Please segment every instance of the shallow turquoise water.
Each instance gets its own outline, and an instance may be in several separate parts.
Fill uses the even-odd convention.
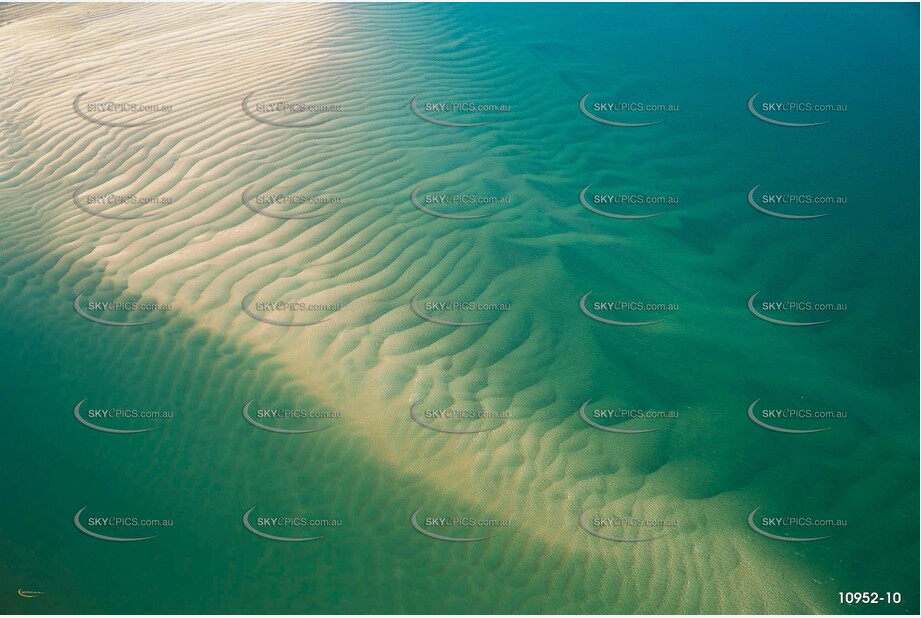
[[[67,108],[73,80],[20,60],[1,105],[9,115],[0,199],[0,345],[7,398],[3,490],[0,578],[4,612],[454,613],[879,612],[881,606],[841,606],[838,591],[901,592],[902,603],[884,612],[918,612],[917,221],[917,6],[896,5],[805,6],[594,5],[344,5],[311,13],[303,7],[238,8],[218,25],[245,43],[214,54],[248,80],[258,71],[242,64],[267,34],[260,19],[279,20],[293,55],[280,62],[300,93],[331,86],[344,100],[365,102],[321,134],[251,133],[245,117],[213,139],[207,123],[189,123],[190,143],[118,131],[88,135],[49,129],[42,96]],[[140,177],[138,170],[173,181],[179,209],[208,219],[128,229],[75,214],[68,199],[76,185]],[[308,274],[310,292],[339,294],[351,303],[340,331],[247,330],[236,323],[244,270],[281,296]],[[279,179],[280,170],[343,195],[344,207],[316,224],[255,230],[230,189]],[[167,21],[161,6],[81,15],[71,7],[25,15],[50,66],[68,65],[55,50],[97,22],[121,32],[126,50],[144,49],[125,34],[159,18],[177,35],[163,50],[188,54],[193,44],[183,39],[200,6]],[[91,324],[72,311],[73,296],[111,297],[174,292],[178,310],[156,325],[124,330]],[[436,435],[411,423],[406,397],[511,411],[507,425],[476,437]],[[415,293],[442,299],[509,300],[513,308],[486,329],[421,325],[406,304]],[[412,115],[407,102],[420,91],[433,102],[452,97],[511,103],[512,110],[495,125],[459,129],[430,125]],[[597,542],[576,525],[582,509],[680,521],[668,538],[637,544]],[[414,210],[406,197],[417,185],[429,191],[511,196],[509,207],[490,218],[468,221],[436,220]],[[96,433],[75,421],[72,408],[85,397],[90,405],[174,410],[158,431],[133,436]],[[746,408],[759,397],[770,407],[805,406],[848,411],[824,433],[792,436],[759,428],[747,418]],[[445,543],[423,537],[409,523],[417,507],[425,513],[508,519],[512,525],[483,543]],[[759,289],[765,298],[847,303],[826,326],[792,329],[757,320],[745,303]],[[848,521],[823,542],[783,543],[755,535],[745,519],[756,506],[770,515],[806,515]],[[804,100],[847,104],[826,126],[793,129],[756,121],[745,106],[758,91],[765,101]],[[321,542],[277,543],[248,534],[240,519],[253,506],[257,514],[342,519]],[[172,519],[151,541],[110,544],[79,533],[72,518],[84,506],[88,513]],[[579,206],[579,191],[589,183],[596,192],[679,196],[654,219],[627,221],[599,217]],[[796,221],[768,217],[752,209],[745,196],[757,184],[766,192],[846,196],[827,218]],[[659,125],[631,129],[603,126],[580,115],[577,103],[588,91],[599,100],[676,104]],[[330,428],[311,435],[278,435],[248,425],[239,410],[249,399],[271,406],[338,410],[343,419],[280,426]],[[591,321],[578,310],[578,299],[590,291],[600,299],[678,304],[649,327],[618,328]],[[575,413],[588,397],[600,406],[679,411],[677,419],[627,421],[623,427],[663,429],[643,436],[612,435],[589,427]],[[335,51],[319,77],[297,68]],[[33,71],[37,78],[23,104],[15,96]],[[483,530],[448,527],[440,533],[460,538]],[[276,535],[304,536],[298,527],[265,528]],[[811,531],[787,526],[775,533],[804,537]],[[813,114],[777,116],[808,123]],[[155,141],[161,158],[144,156]],[[243,238],[228,250],[222,237]],[[170,79],[187,77],[167,64]],[[44,592],[26,600],[16,590]]]

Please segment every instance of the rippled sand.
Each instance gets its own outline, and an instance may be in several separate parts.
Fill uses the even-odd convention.
[[[841,611],[836,592],[900,583],[899,567],[912,563],[903,522],[917,515],[917,450],[896,421],[874,411],[908,409],[916,404],[916,370],[866,368],[866,355],[892,348],[899,335],[885,335],[839,353],[875,314],[865,299],[904,300],[903,293],[871,277],[890,255],[859,256],[871,244],[851,232],[854,214],[790,230],[755,256],[750,249],[778,229],[744,204],[754,163],[737,157],[748,139],[773,137],[730,99],[727,125],[715,129],[688,91],[678,90],[687,114],[639,133],[614,133],[579,116],[576,101],[591,88],[672,94],[636,73],[610,74],[601,63],[579,66],[564,40],[542,41],[530,25],[491,21],[471,7],[322,5],[76,5],[3,8],[0,170],[2,293],[11,315],[47,323],[47,349],[63,345],[62,359],[102,353],[113,376],[90,388],[100,399],[115,391],[171,400],[185,414],[132,450],[66,425],[79,442],[61,447],[105,463],[120,455],[157,461],[155,469],[133,469],[132,482],[155,488],[146,494],[97,470],[85,473],[112,492],[74,486],[60,505],[64,545],[29,561],[34,572],[58,571],[73,596],[42,599],[54,611],[162,611],[351,612],[824,613]],[[73,539],[66,510],[89,492],[100,501],[120,496],[177,512],[179,530],[131,554]],[[745,312],[745,299],[756,290],[852,297],[855,310],[820,332],[781,332]],[[244,509],[273,503],[345,519],[346,529],[309,548],[278,546],[247,537],[238,520]],[[854,420],[819,436],[781,436],[756,428],[744,414],[752,399],[804,396],[854,411]],[[243,422],[238,409],[253,397],[283,405],[296,400],[342,412],[330,430],[306,437],[263,434]],[[851,527],[824,545],[776,543],[752,533],[745,517],[756,507],[849,519]],[[613,221],[594,216],[579,205],[578,192],[586,185],[681,195],[683,203],[653,221]],[[176,306],[158,325],[128,332],[83,322],[70,307],[81,291],[89,298],[138,298]],[[587,292],[681,304],[681,310],[650,327],[619,330],[582,316],[577,299]],[[418,508],[513,521],[498,537],[480,543],[440,544],[414,532],[408,517]],[[427,123],[410,113],[409,102],[419,92],[430,100],[457,96],[512,104],[512,111],[485,127],[451,128]],[[679,410],[655,433],[619,436],[588,427],[578,408],[589,397],[605,405]],[[678,520],[670,535],[650,542],[616,543],[588,535],[577,524],[584,511]],[[414,402],[510,413],[497,429],[469,435],[438,434],[412,421],[408,410]],[[484,326],[450,327],[421,320],[409,306],[419,293],[423,298],[510,302],[512,308]],[[104,127],[74,114],[73,101],[83,92],[86,99],[173,105],[161,122],[133,127]],[[435,218],[414,208],[408,196],[419,190],[508,196],[510,205],[465,211],[492,216],[466,221]],[[253,320],[240,307],[251,292],[259,299],[343,305],[313,327],[281,327]],[[255,122],[240,106],[250,93],[254,100],[293,100],[342,105],[342,111],[299,116],[318,125],[291,129]],[[338,197],[336,203],[270,211],[319,215],[291,221],[253,214],[240,200],[247,187],[254,192]],[[130,578],[111,588],[81,581],[90,547],[128,571],[145,568],[162,598]],[[74,203],[74,192],[169,197],[169,204],[112,207],[106,214],[144,218],[114,219],[90,215]],[[81,399],[92,372],[62,374],[61,402]],[[804,259],[801,246],[818,237],[826,247]],[[17,555],[28,553],[21,538],[3,541]],[[845,260],[853,277],[828,281]],[[181,561],[183,540],[196,546],[194,558]],[[275,312],[276,321],[306,319],[298,313]],[[635,420],[623,428],[647,429],[653,421]],[[918,599],[904,588],[907,610]],[[2,575],[19,587],[16,569]],[[913,320],[894,318],[903,333]]]

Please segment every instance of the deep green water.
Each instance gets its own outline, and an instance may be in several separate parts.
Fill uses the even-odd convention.
[[[918,343],[918,6],[906,5],[518,5],[418,5],[237,7],[225,17],[195,4],[166,17],[166,7],[38,7],[0,27],[0,53],[14,60],[3,67],[4,159],[0,179],[0,361],[6,402],[0,477],[0,609],[6,613],[918,613]],[[182,124],[188,143],[156,133],[88,129],[67,114],[74,93],[140,70],[142,27],[176,33],[145,77],[201,85],[218,59],[247,86],[262,70],[244,63],[255,48],[273,42],[265,24],[275,22],[287,56],[273,64],[297,93],[353,102],[352,112],[313,132],[253,131],[245,117]],[[147,189],[163,181],[180,200],[166,223],[113,223],[74,211],[73,188],[102,185],[104,178]],[[259,326],[240,318],[240,299],[259,284],[281,295],[306,290],[346,299],[344,316],[314,330]],[[268,222],[238,207],[237,190],[253,183],[308,185],[343,194],[344,207],[316,223]],[[108,328],[79,318],[71,303],[82,290],[91,298],[175,297],[176,310],[156,325]],[[421,397],[440,406],[468,404],[511,413],[503,427],[474,437],[438,435],[412,423],[407,404]],[[416,292],[428,297],[511,301],[512,309],[486,328],[424,325],[407,307]],[[510,195],[512,205],[492,217],[471,221],[436,220],[413,209],[407,196],[418,185],[426,192]],[[407,102],[422,91],[428,100],[508,102],[513,110],[492,126],[448,129],[413,117]],[[72,408],[81,399],[99,407],[134,406],[175,411],[155,432],[123,436],[93,431],[75,421]],[[679,521],[667,537],[640,543],[606,542],[579,530],[582,510]],[[417,507],[425,513],[508,519],[512,524],[487,541],[451,544],[424,537],[409,524]],[[284,426],[330,428],[306,436],[273,434],[246,424],[239,410],[253,398],[265,406],[335,410],[343,418]],[[745,303],[759,289],[764,299],[847,303],[817,327],[786,327],[755,319]],[[675,303],[678,311],[653,313],[654,326],[620,328],[591,321],[578,310],[578,299],[591,290],[596,299]],[[633,207],[631,214],[663,213],[652,219],[616,221],[582,209],[578,192],[590,183],[594,192],[679,196],[677,205]],[[627,421],[624,427],[658,432],[622,436],[587,427],[576,412],[588,397],[604,406],[679,411],[678,419]],[[745,198],[755,184],[764,193],[846,196],[848,203],[786,212],[832,214],[816,220],[785,220],[758,213]],[[768,406],[847,411],[846,419],[776,422],[785,428],[831,427],[821,434],[791,435],[766,430],[749,421],[745,409],[757,398]],[[752,117],[745,103],[757,92],[761,100],[846,103],[847,112],[775,115],[790,122],[833,121],[807,129],[774,126]],[[274,542],[248,533],[240,519],[253,506],[257,514],[342,519],[339,528],[273,527],[272,535],[330,535],[309,543]],[[594,100],[675,104],[679,112],[606,116],[655,126],[609,128],[584,117],[576,104],[589,91]],[[832,535],[821,541],[788,544],[755,534],[745,520],[756,506],[767,516],[808,516],[848,521],[842,528],[772,528],[785,537]],[[136,543],[104,542],[79,533],[72,518],[84,506],[86,514],[172,519],[170,528],[99,528],[102,535],[159,537]],[[122,54],[103,68],[92,50],[63,51],[97,26],[113,33]],[[843,592],[900,592],[900,605],[845,606],[837,600]],[[182,39],[200,19],[237,41]],[[30,57],[14,55],[19,22],[32,24]],[[215,87],[204,96],[237,110],[240,100]],[[440,534],[466,537],[490,530],[446,528]],[[810,321],[814,314],[770,314],[780,319]],[[143,428],[146,421],[118,421],[109,426]],[[17,589],[44,593],[26,600]]]

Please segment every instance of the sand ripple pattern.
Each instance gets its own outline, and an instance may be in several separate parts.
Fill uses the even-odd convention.
[[[346,415],[326,455],[361,452],[368,468],[385,471],[357,485],[389,506],[387,518],[404,521],[387,483],[409,478],[429,496],[427,511],[448,505],[515,521],[515,528],[482,550],[465,546],[462,558],[496,577],[445,590],[441,609],[540,612],[833,612],[831,596],[807,573],[812,555],[796,558],[750,534],[744,518],[772,484],[808,458],[800,451],[781,464],[756,454],[744,466],[726,465],[763,435],[722,442],[712,434],[745,427],[744,378],[732,377],[733,362],[718,365],[719,389],[707,393],[700,367],[673,372],[666,365],[675,346],[714,358],[736,359],[748,343],[768,340],[761,326],[731,312],[736,293],[713,284],[700,288],[668,273],[707,269],[707,248],[676,239],[677,232],[719,212],[719,195],[692,213],[624,226],[584,212],[576,198],[581,187],[624,178],[570,178],[566,169],[608,169],[635,162],[634,171],[679,191],[698,191],[708,175],[673,155],[697,128],[624,134],[617,148],[573,110],[581,88],[571,83],[575,67],[558,66],[548,79],[534,79],[524,67],[543,51],[525,41],[499,46],[497,31],[464,29],[471,7],[442,11],[433,6],[213,5],[154,6],[102,4],[18,12],[1,28],[0,210],[3,294],[12,295],[43,288],[63,303],[80,292],[175,303],[178,319],[264,363],[265,380],[294,385]],[[576,412],[587,397],[627,405],[657,387],[689,394],[684,400],[643,401],[643,405],[679,407],[683,414],[664,431],[640,436],[611,436],[586,426]],[[579,315],[577,301],[587,290],[681,302],[686,310],[647,330],[606,328]],[[651,543],[610,543],[580,531],[577,520],[584,509],[681,521],[677,532]],[[449,98],[513,104],[493,125],[462,129],[430,125],[410,113],[408,102],[419,93],[433,101]],[[472,407],[510,415],[497,429],[472,435],[443,435],[412,423],[408,407],[420,399],[435,407]],[[408,304],[420,292],[425,299],[512,303],[486,326],[452,327],[421,321]],[[511,204],[465,211],[494,216],[468,221],[436,219],[414,208],[408,196],[419,185],[426,191],[506,196]],[[254,291],[258,300],[341,305],[317,326],[284,328],[256,321],[240,310],[241,301]],[[315,127],[287,128],[258,123],[242,112],[241,101],[252,93],[251,103],[282,100],[341,106],[342,110],[296,116],[298,121],[321,120]],[[138,125],[112,128],[75,115],[73,100],[85,92],[84,101],[109,100],[173,106],[171,112],[105,115]],[[287,220],[257,215],[240,202],[248,186],[254,193],[335,197],[325,206],[267,206],[272,212],[319,213],[316,218]],[[103,206],[108,214],[157,216],[109,220],[78,209],[71,195],[79,186],[86,195],[136,195],[168,202]],[[323,459],[294,445],[268,441],[261,466]],[[739,342],[709,338],[703,310],[716,307],[739,333]],[[360,516],[363,498],[343,483],[338,498]],[[425,602],[393,598],[390,610],[431,611]],[[387,570],[387,556],[370,553],[364,576]],[[828,466],[850,460],[842,447],[828,457]],[[274,312],[278,320],[304,319],[298,313]],[[177,367],[188,361],[182,350],[173,350]],[[745,235],[744,224],[734,219],[726,224]],[[664,247],[681,246],[664,261]]]

